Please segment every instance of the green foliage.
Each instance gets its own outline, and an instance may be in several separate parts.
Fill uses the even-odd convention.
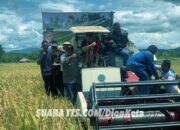
[[[0,59],[2,57],[4,53],[5,53],[3,48],[1,44],[0,45]]]
[[[158,50],[157,55],[157,57],[162,57],[160,58],[168,59],[173,57],[174,58],[180,57],[180,48],[178,48],[174,49],[162,50]]]
[[[8,52],[10,53],[4,53],[0,59],[0,63],[14,63],[19,62],[19,60],[23,58],[27,58],[31,60],[32,62],[36,61],[37,58],[39,53],[38,51],[34,51],[34,52],[28,54],[14,53]]]

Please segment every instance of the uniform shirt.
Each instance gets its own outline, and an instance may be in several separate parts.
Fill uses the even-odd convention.
[[[168,80],[175,80],[176,79],[176,75],[173,70],[170,69],[168,72],[164,73],[163,72],[163,77],[167,79]],[[178,87],[178,85],[167,85],[166,87],[165,85],[166,92],[169,93],[177,93]]]

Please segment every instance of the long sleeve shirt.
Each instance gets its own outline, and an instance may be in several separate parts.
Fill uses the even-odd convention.
[[[151,72],[155,77],[159,77],[158,76],[155,65],[154,60],[154,55],[149,51],[142,51],[140,52],[139,52],[133,55],[128,59],[127,64],[136,64],[138,65],[145,70],[147,70]]]
[[[43,50],[40,54],[37,60],[38,64],[40,64],[42,76],[45,76],[53,74],[52,73],[52,68],[53,60],[53,56],[46,51]]]

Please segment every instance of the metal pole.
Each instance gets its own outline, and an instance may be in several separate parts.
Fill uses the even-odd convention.
[[[131,125],[133,124],[129,125],[121,125],[107,126],[101,126],[100,125],[99,130],[123,130],[127,129],[125,130],[130,129],[138,129],[147,128],[145,129],[150,128],[162,128],[171,127],[180,126],[180,121],[176,121],[178,122],[168,122],[164,123],[166,122],[160,123],[150,123],[146,124],[148,123],[144,124],[135,124]]]
[[[146,104],[139,104],[125,105],[114,105],[102,106],[98,106],[99,109],[109,109],[113,108],[117,110],[133,109],[150,109],[154,108],[152,109],[157,108],[171,108],[175,107],[173,108],[178,107],[180,107],[180,102],[175,102],[177,103],[160,103]]]
[[[180,98],[180,94],[158,94],[154,95],[147,95],[149,96],[145,95],[139,95],[127,96],[123,96],[109,97],[105,97],[101,98],[101,97],[97,99],[98,102],[105,101],[115,101],[119,100],[117,101],[122,100],[134,100],[143,99],[141,100],[148,99],[156,99],[160,98],[158,99],[167,98]]]
[[[96,88],[108,88],[106,87],[110,88],[119,87],[123,87],[138,86],[144,86],[151,85],[149,86],[156,85],[178,85],[180,84],[180,80],[168,80],[164,81],[156,80],[148,80],[150,81],[146,81],[130,82],[119,82],[105,83],[106,84],[102,83],[95,83]]]

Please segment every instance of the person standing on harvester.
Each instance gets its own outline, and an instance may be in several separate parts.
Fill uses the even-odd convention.
[[[127,64],[127,68],[132,71],[139,77],[140,81],[150,80],[151,79],[151,75],[152,75],[156,78],[154,79],[159,79],[159,77],[155,67],[154,58],[154,54],[157,52],[158,48],[154,45],[150,45],[147,50],[139,52],[133,55],[128,59]],[[150,92],[150,86],[141,86],[137,87],[137,94],[149,94]]]

